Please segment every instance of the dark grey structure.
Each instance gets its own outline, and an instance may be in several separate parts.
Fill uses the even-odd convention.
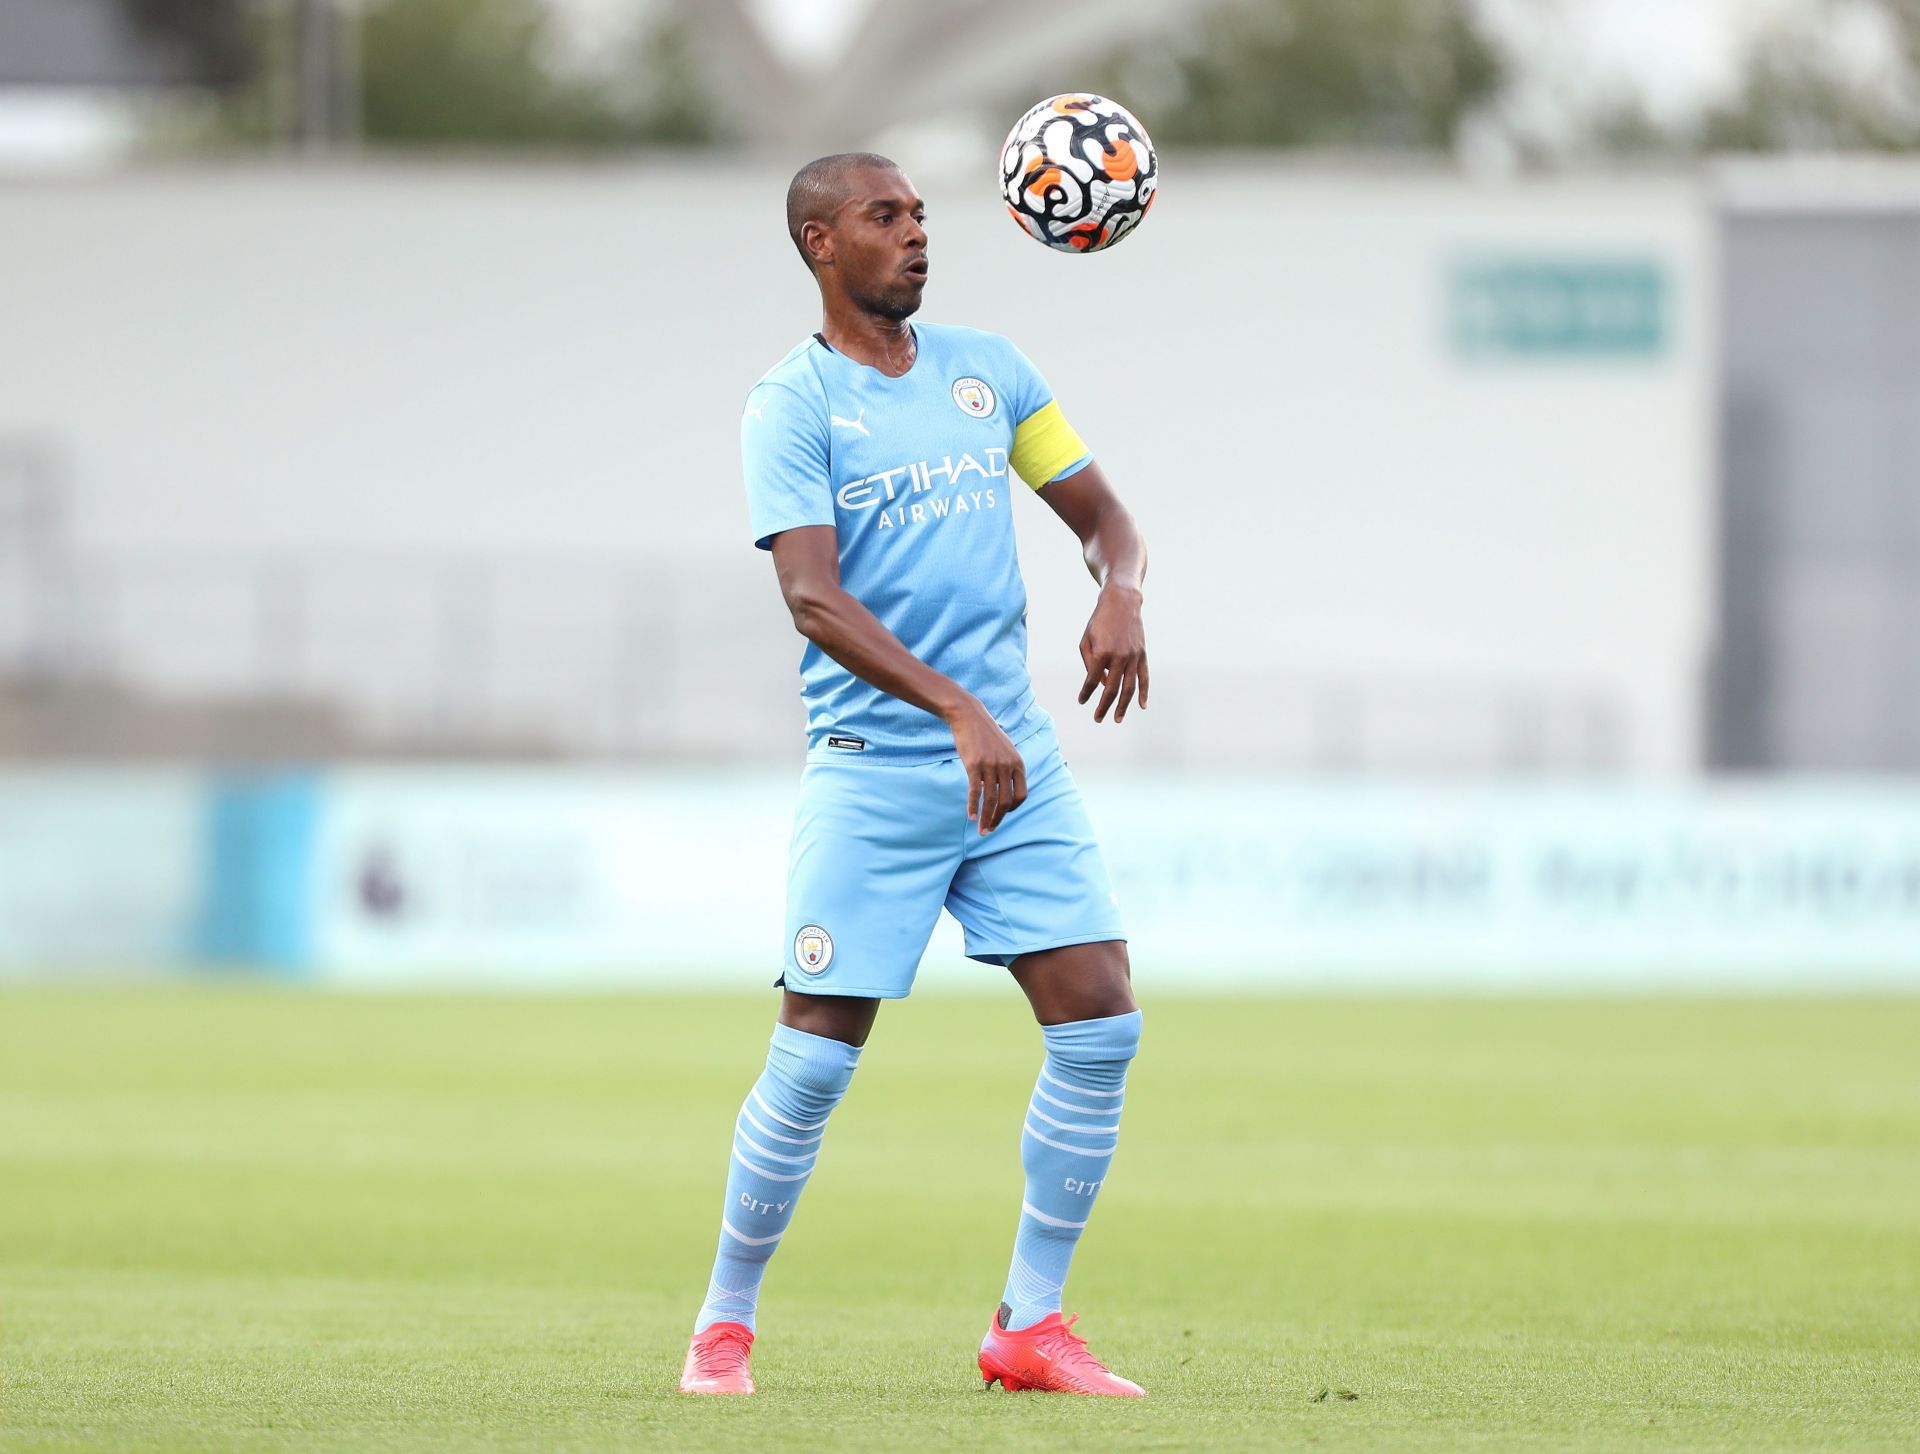
[[[1846,772],[1920,772],[1920,183],[1908,172],[1901,190],[1860,188],[1861,202],[1830,182],[1819,192],[1733,186],[1723,206],[1723,349],[1720,646],[1715,663],[1708,760],[1717,769]]]
[[[244,74],[247,58],[239,0],[0,0],[0,86],[160,86],[193,83],[230,85]]]

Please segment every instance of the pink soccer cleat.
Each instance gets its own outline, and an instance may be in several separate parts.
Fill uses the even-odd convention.
[[[1026,1330],[1009,1331],[1000,1324],[1007,1311],[1004,1303],[990,1324],[977,1362],[988,1389],[997,1379],[1008,1392],[1028,1390],[1122,1397],[1144,1397],[1144,1388],[1114,1374],[1089,1352],[1085,1340],[1070,1330],[1076,1317],[1064,1320],[1057,1311]]]
[[[756,1391],[747,1365],[755,1334],[740,1322],[720,1321],[693,1335],[679,1384],[680,1392],[691,1394],[750,1395]]]

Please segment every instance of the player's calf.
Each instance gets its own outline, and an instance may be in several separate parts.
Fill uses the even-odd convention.
[[[1002,1300],[1008,1311],[1007,1326],[1016,1332],[1058,1315],[1069,1266],[1117,1148],[1127,1072],[1139,1045],[1142,1015],[1136,1010],[1126,1014],[1042,1027],[1047,1051],[1026,1115],[1021,1140],[1025,1188],[1013,1255]]]
[[[685,1392],[750,1393],[754,1388],[747,1370],[759,1290],[766,1266],[792,1219],[796,1203],[814,1167],[829,1116],[848,1088],[860,1052],[858,1047],[779,1024],[775,1027],[765,1070],[748,1095],[736,1122],[717,1252],[706,1297],[698,1315],[681,1387]]]

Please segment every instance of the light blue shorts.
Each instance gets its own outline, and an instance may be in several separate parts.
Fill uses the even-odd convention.
[[[1110,879],[1050,719],[1018,744],[1027,768],[1028,798],[984,837],[966,817],[967,778],[958,758],[914,766],[811,761],[804,771],[791,851],[784,974],[778,982],[799,993],[898,999],[907,995],[943,905],[962,926],[967,957],[1003,967],[1021,955],[1064,946],[1125,938]]]

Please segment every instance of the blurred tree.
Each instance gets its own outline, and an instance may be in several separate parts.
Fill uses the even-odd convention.
[[[644,34],[632,53],[594,75],[563,73],[554,64],[551,14],[540,0],[373,0],[361,32],[362,135],[369,144],[604,147],[654,141],[687,143],[715,139],[714,116],[690,62],[683,25],[673,12]]]
[[[1214,6],[1183,30],[1170,49],[1119,56],[1106,67],[1114,92],[1149,102],[1155,139],[1206,145],[1450,151],[1468,118],[1498,95],[1507,75],[1501,54],[1465,0],[1236,0]]]
[[[602,55],[566,63],[547,0],[362,0],[358,23],[331,62],[352,66],[352,84],[321,104],[344,104],[349,112],[330,133],[337,140],[353,138],[371,147],[602,150],[649,144],[700,144],[726,139],[692,50],[682,0],[656,5],[654,18],[627,42]],[[310,69],[304,49],[313,42],[309,7],[324,0],[255,0],[249,41],[260,62],[248,85],[233,95],[171,110],[151,124],[147,144],[163,152],[283,145],[303,132]],[[193,0],[124,0],[128,3],[191,7]]]
[[[375,0],[365,14],[361,32],[362,136],[370,143],[552,144],[598,140],[611,123],[594,92],[566,83],[548,70],[549,17],[537,0]]]
[[[1736,151],[1829,150],[1904,151],[1920,149],[1920,0],[1827,0],[1810,24],[1777,28],[1755,48],[1739,91],[1729,102],[1709,110],[1699,126],[1697,144],[1705,150]],[[1891,50],[1892,71],[1880,85],[1867,84],[1844,64],[1825,34],[1849,13],[1877,21]]]
[[[720,117],[685,14],[675,9],[644,31],[611,80],[615,111],[622,119],[625,139],[664,144],[699,145],[734,139]]]
[[[1729,98],[1678,120],[1656,118],[1637,94],[1611,94],[1580,117],[1568,140],[1555,145],[1520,137],[1521,148],[1531,161],[1546,163],[1589,157],[1683,158],[1716,152],[1849,151],[1899,152],[1920,150],[1920,0],[1820,0],[1812,9],[1788,16],[1761,38],[1746,58],[1739,82]],[[1878,39],[1879,63],[1863,67],[1859,48],[1838,44],[1835,34],[1849,29],[1848,22],[1867,22],[1866,32],[1852,28],[1852,39]]]

